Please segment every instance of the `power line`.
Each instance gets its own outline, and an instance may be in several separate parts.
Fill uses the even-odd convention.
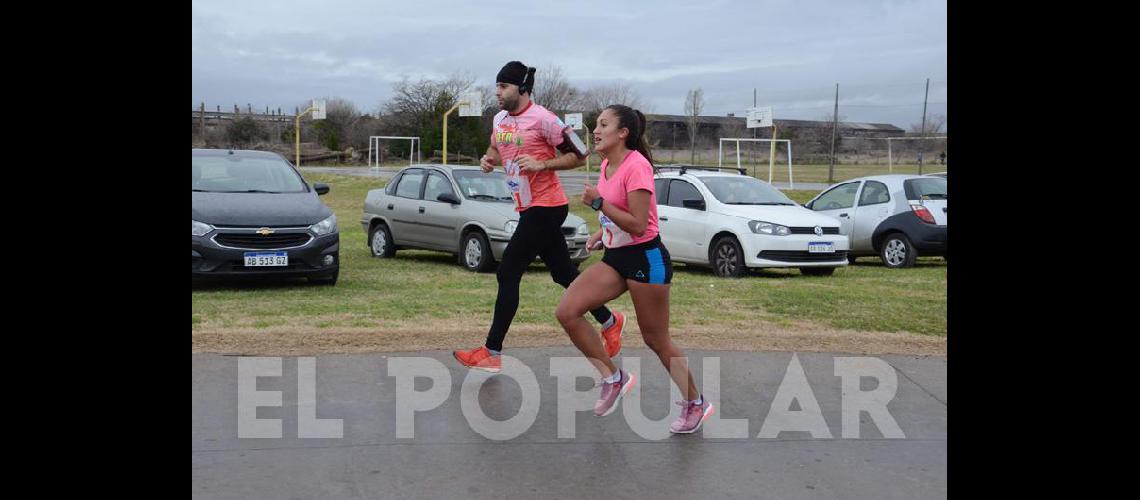
[[[849,108],[853,107],[858,108],[887,108],[910,107],[922,106],[923,103],[904,104],[892,105],[867,105],[845,104],[841,102],[838,107],[845,107]],[[817,109],[831,109],[832,106],[828,105],[821,105],[819,106],[788,106],[787,110]],[[946,104],[946,102],[930,102],[929,104]]]
[[[840,106],[853,107],[860,107],[883,108],[900,107],[921,106],[925,103],[902,104],[892,105],[869,105],[847,104],[846,105],[841,103]],[[925,104],[946,104],[946,101],[940,102],[936,102],[932,101]]]
[[[824,87],[803,87],[792,89],[775,89],[767,90],[763,93],[767,95],[776,94],[787,94],[792,93],[803,94],[818,93],[830,97],[833,87]],[[921,82],[907,83],[875,83],[843,84],[845,88],[865,88],[869,87],[884,88],[918,87],[925,85],[925,81]],[[931,83],[938,85],[943,85],[948,82],[942,81],[932,81]]]

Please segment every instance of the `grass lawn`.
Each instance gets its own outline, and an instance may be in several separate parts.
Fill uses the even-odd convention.
[[[307,181],[329,183],[332,191],[321,198],[336,212],[341,233],[341,270],[337,286],[311,286],[303,280],[195,285],[192,290],[192,336],[194,352],[233,352],[275,354],[464,348],[480,345],[490,324],[496,291],[496,275],[471,273],[458,266],[453,255],[427,251],[400,250],[393,259],[371,258],[359,220],[366,191],[384,186],[382,180],[329,174],[306,174]],[[671,329],[675,340],[684,347],[886,353],[945,354],[946,316],[946,264],[941,258],[921,258],[913,269],[887,270],[878,259],[867,257],[826,277],[807,277],[794,268],[757,271],[744,278],[732,280],[718,278],[705,268],[677,264],[671,294]],[[506,346],[569,344],[552,314],[564,290],[552,282],[543,265],[535,263],[522,280],[520,304]],[[628,293],[610,303],[613,308],[626,312],[631,321],[626,331],[627,346],[641,346]],[[587,220],[593,230],[598,227],[595,212],[571,199],[571,211]],[[805,203],[817,191],[787,191],[792,199]],[[600,252],[582,264],[582,269],[600,260]]]

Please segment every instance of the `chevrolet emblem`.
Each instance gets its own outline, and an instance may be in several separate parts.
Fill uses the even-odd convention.
[[[262,228],[255,232],[261,236],[266,236],[274,233],[274,230],[273,230],[269,228]]]

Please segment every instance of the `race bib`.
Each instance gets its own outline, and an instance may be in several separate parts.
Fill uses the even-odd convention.
[[[628,245],[633,241],[633,237],[627,232],[622,229],[608,217],[599,211],[599,219],[602,229],[602,235],[601,240],[607,248],[614,248]]]
[[[513,160],[508,160],[504,166],[507,185],[511,192],[517,209],[523,209],[529,207],[532,202],[532,198],[529,181],[525,176],[521,174],[521,169],[517,162]]]

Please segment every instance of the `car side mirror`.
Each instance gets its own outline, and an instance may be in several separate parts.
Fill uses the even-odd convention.
[[[812,209],[812,206],[814,202],[814,200],[812,200],[805,204],[804,207],[808,209]]]
[[[703,199],[685,199],[681,202],[683,203],[683,207],[693,209],[702,210],[702,211],[706,210],[706,205]]]
[[[330,188],[327,184],[323,183],[315,183],[314,188],[318,195],[324,195],[328,193]]]
[[[456,196],[455,194],[451,193],[442,193],[437,196],[437,201],[446,202],[455,205],[460,204],[460,200]]]

